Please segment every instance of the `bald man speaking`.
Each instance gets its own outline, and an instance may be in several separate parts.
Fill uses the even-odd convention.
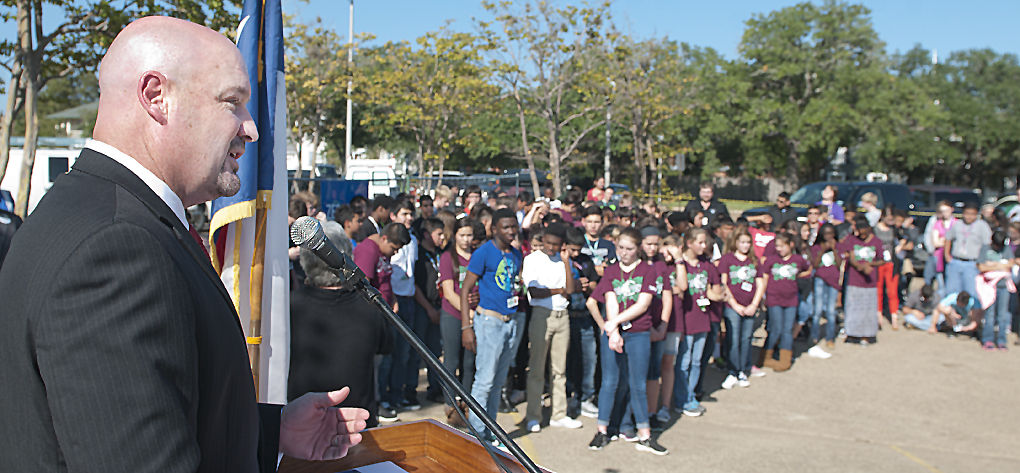
[[[275,470],[278,453],[309,459],[337,459],[360,440],[369,413],[361,409],[337,409],[349,390],[304,395],[284,408],[257,404],[242,330],[229,296],[185,220],[185,207],[238,192],[237,162],[247,142],[258,140],[255,125],[245,106],[250,93],[246,70],[238,49],[224,36],[200,25],[165,17],[150,17],[133,22],[117,36],[99,67],[100,103],[93,136],[69,173],[58,179],[14,238],[0,276],[0,454],[1,471],[174,472],[254,472]]]

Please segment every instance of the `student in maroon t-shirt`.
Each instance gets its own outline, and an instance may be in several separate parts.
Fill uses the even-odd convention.
[[[403,225],[392,222],[384,227],[382,232],[371,235],[357,245],[353,253],[354,262],[364,273],[370,284],[381,292],[387,303],[391,305],[395,303],[390,279],[392,272],[389,260],[399,249],[410,242],[410,234]]]
[[[724,310],[724,317],[729,345],[729,349],[726,356],[729,367],[729,374],[722,384],[723,389],[729,389],[738,384],[743,387],[749,386],[749,375],[764,376],[764,371],[759,370],[751,364],[751,342],[755,318],[761,301],[764,295],[764,284],[762,275],[758,271],[758,260],[752,249],[752,238],[746,227],[736,231],[727,242],[724,254],[717,263],[721,277],[721,281],[727,294]]]
[[[470,217],[458,219],[454,225],[453,241],[447,247],[440,257],[439,278],[442,297],[442,312],[440,318],[440,327],[444,356],[444,366],[454,375],[460,367],[460,374],[458,378],[464,386],[472,386],[474,377],[474,352],[462,348],[461,335],[460,286],[464,279],[472,252],[472,244],[474,237],[474,221]],[[477,287],[468,295],[472,311],[468,313],[473,315],[473,309],[477,306],[479,298]],[[451,417],[448,412],[448,419],[459,421],[459,417]]]
[[[667,265],[659,253],[660,239],[660,230],[655,227],[646,227],[641,230],[642,237],[641,248],[643,259],[653,268],[656,275],[655,282],[655,293],[648,312],[652,318],[652,327],[650,331],[651,347],[647,383],[648,409],[651,424],[668,422],[668,405],[662,404],[660,410],[660,401],[664,396],[660,379],[662,372],[662,361],[665,348],[665,338],[672,313],[673,297],[671,278],[673,271],[672,265]],[[665,417],[665,421],[657,417]]]
[[[793,336],[793,326],[796,320],[799,297],[797,278],[810,277],[811,267],[802,256],[793,252],[793,240],[789,234],[779,233],[775,239],[777,255],[766,257],[758,271],[763,275],[766,286],[766,306],[768,310],[768,328],[769,332],[764,353],[764,365],[778,372],[789,370],[792,360]],[[772,359],[777,344],[779,349],[779,362]]]
[[[627,382],[630,390],[630,409],[634,416],[638,434],[636,449],[662,455],[669,452],[651,438],[646,392],[646,380],[650,355],[650,330],[652,326],[652,316],[648,310],[654,297],[656,274],[653,267],[639,258],[639,248],[642,238],[639,230],[629,227],[622,230],[617,243],[617,262],[606,268],[596,288],[586,305],[600,330],[602,379],[598,400],[598,431],[589,445],[589,449],[600,450],[610,442],[608,428],[618,382]],[[598,306],[601,301],[606,305],[606,320],[602,319]],[[620,379],[625,367],[628,375],[627,380]]]
[[[810,335],[813,344],[819,342],[820,332],[819,323],[823,313],[827,321],[825,335],[826,345],[833,349],[836,332],[836,306],[837,296],[841,287],[841,277],[842,256],[838,246],[838,234],[834,224],[826,223],[820,227],[814,245],[810,246],[812,265],[815,269],[813,285],[813,297],[814,309]]]
[[[707,232],[699,227],[688,231],[684,237],[683,263],[687,274],[687,293],[681,300],[682,312],[680,331],[684,334],[681,340],[678,356],[679,360],[675,367],[674,397],[673,402],[675,407],[683,409],[683,415],[696,416],[704,415],[705,409],[696,399],[695,391],[701,368],[701,361],[707,335],[711,327],[711,304],[722,300],[724,295],[718,270],[705,256],[707,245]]]
[[[872,227],[864,216],[856,216],[853,223],[857,235],[848,235],[840,248],[847,262],[846,271],[846,291],[843,299],[845,316],[844,324],[847,336],[846,343],[859,343],[864,344],[876,342],[880,314],[877,302],[877,291],[878,267],[885,263],[882,256],[884,248],[880,240],[873,235]]]
[[[669,407],[673,405],[673,398],[675,378],[675,363],[683,333],[682,332],[682,321],[683,317],[682,300],[687,290],[687,283],[686,264],[677,264],[683,261],[683,246],[681,237],[675,234],[671,234],[661,239],[661,251],[664,260],[670,269],[669,282],[673,294],[672,313],[666,328],[661,370],[662,397],[660,401],[665,410],[660,409],[656,416],[660,422],[667,422],[671,419]]]

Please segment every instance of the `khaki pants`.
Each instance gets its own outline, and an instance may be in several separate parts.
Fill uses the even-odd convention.
[[[566,398],[565,376],[566,360],[570,336],[568,311],[564,310],[554,311],[543,307],[533,306],[529,329],[530,352],[529,369],[527,380],[527,412],[526,416],[528,420],[542,421],[542,405],[541,398],[545,384],[545,370],[547,355],[551,369],[552,411],[550,419],[560,419],[566,416],[567,403]]]

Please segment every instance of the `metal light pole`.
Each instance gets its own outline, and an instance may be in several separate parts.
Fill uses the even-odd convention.
[[[352,100],[351,96],[353,87],[353,80],[349,77],[347,85],[347,98],[346,121],[345,166],[349,166],[349,163],[352,157],[351,151],[352,131]],[[348,38],[349,42],[348,53],[348,69],[349,73],[353,73],[353,38],[354,24],[353,20],[354,12],[354,0],[350,0],[349,7],[349,30]]]
[[[606,113],[605,149],[604,164],[604,176],[605,186],[609,187],[610,181],[611,134],[611,101],[607,104]],[[610,80],[613,91],[615,95],[615,81]]]

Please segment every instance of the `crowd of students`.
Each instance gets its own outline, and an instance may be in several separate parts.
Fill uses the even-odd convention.
[[[970,206],[956,220],[952,206],[944,202],[924,230],[913,226],[913,218],[897,208],[876,208],[876,195],[864,195],[859,214],[855,205],[841,208],[833,186],[799,219],[784,192],[767,213],[734,219],[707,183],[684,209],[665,211],[651,200],[634,206],[629,196],[607,200],[597,181],[594,190],[571,189],[562,200],[535,199],[526,191],[482,199],[481,189],[438,188],[433,196],[361,199],[337,209],[334,216],[360,267],[399,314],[492,417],[526,400],[525,429],[538,433],[544,426],[581,429],[577,414],[597,418],[597,432],[588,447],[598,451],[617,438],[634,443],[638,450],[664,456],[668,451],[651,436],[677,415],[704,416],[705,369],[712,359],[727,372],[721,388],[749,387],[753,378],[792,369],[795,339],[807,338],[809,357],[828,359],[840,332],[848,343],[875,344],[880,326],[978,334],[986,350],[1005,350],[1013,310],[1020,224],[990,225]],[[397,420],[398,411],[419,409],[418,374],[421,364],[408,345],[390,335],[386,350],[366,349],[365,358],[386,351],[372,381],[379,404],[371,409],[383,421]],[[304,194],[291,203],[292,217],[315,213],[313,197]],[[431,373],[425,395],[429,401],[444,402],[442,392]],[[469,423],[487,442],[494,439],[477,418],[470,415]],[[768,335],[761,350],[752,349],[753,333],[763,327]],[[457,420],[458,401],[446,407],[451,423]],[[543,394],[550,393],[550,417],[543,416]]]

